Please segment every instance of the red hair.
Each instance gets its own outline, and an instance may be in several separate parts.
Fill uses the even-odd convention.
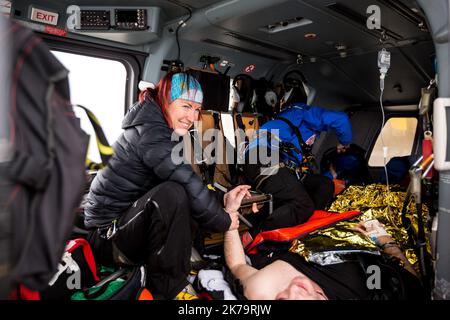
[[[147,99],[149,98],[155,102],[160,107],[162,111],[166,121],[171,128],[172,126],[171,122],[167,114],[167,110],[169,106],[170,102],[170,97],[172,81],[171,82],[174,72],[169,72],[162,78],[154,89],[148,88],[145,90],[140,92],[139,97],[139,103],[143,103]]]

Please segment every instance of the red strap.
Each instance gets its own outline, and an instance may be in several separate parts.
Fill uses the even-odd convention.
[[[33,291],[24,286],[25,285],[20,284],[18,288],[12,292],[11,293],[9,297],[10,300],[40,300],[40,296],[39,292],[35,291]]]
[[[433,155],[433,141],[430,139],[423,139],[422,144],[422,151],[423,159],[427,159],[432,153]],[[427,178],[432,178],[434,174],[434,169],[431,169],[427,175]],[[424,169],[425,171],[425,168]]]
[[[259,233],[250,245],[246,249],[247,254],[256,254],[258,245],[259,245],[266,240],[282,242],[287,242],[293,240],[318,229],[326,227],[340,221],[352,218],[361,214],[359,211],[352,211],[341,213],[329,212],[320,210],[316,210],[308,221],[302,224],[293,227],[276,229]]]
[[[97,270],[95,261],[89,242],[86,240],[81,238],[77,238],[79,239],[70,240],[67,245],[67,252],[71,253],[76,249],[81,246],[82,246],[83,254],[90,269],[92,274],[95,281],[100,281],[100,279],[97,274]]]

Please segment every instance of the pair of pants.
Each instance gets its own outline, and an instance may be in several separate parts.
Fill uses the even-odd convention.
[[[259,191],[273,195],[274,209],[273,213],[260,223],[260,229],[262,231],[294,226],[306,222],[316,209],[323,209],[332,201],[334,190],[334,186],[331,180],[321,175],[306,175],[300,182],[295,175],[289,168],[281,167],[276,174],[267,177],[259,186]],[[258,182],[257,178],[260,174],[260,166],[256,164],[248,164],[244,166],[244,173],[250,184],[255,188]]]
[[[120,218],[117,225],[117,231],[111,239],[106,239],[105,230],[96,230],[91,233],[89,240],[93,248],[95,257],[103,264],[112,265],[119,260],[123,262],[125,257],[126,264],[145,264],[147,268],[147,287],[157,299],[172,299],[188,284],[187,277],[190,271],[190,260],[192,244],[190,205],[184,188],[179,184],[172,182],[165,182],[152,189],[133,204]]]

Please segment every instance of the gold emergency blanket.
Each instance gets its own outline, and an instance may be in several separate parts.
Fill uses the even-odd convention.
[[[395,186],[390,187],[389,193],[385,184],[372,184],[367,186],[350,186],[340,195],[336,199],[328,210],[334,212],[344,212],[355,210],[362,212],[363,214],[349,221],[340,222],[333,226],[325,229],[319,230],[299,240],[294,241],[290,249],[291,252],[296,252],[309,261],[318,252],[352,249],[359,249],[369,251],[373,251],[377,249],[373,242],[368,238],[360,233],[351,229],[361,220],[367,220],[376,219],[385,225],[385,229],[400,246],[406,257],[413,266],[417,269],[417,258],[412,248],[408,248],[408,238],[407,231],[403,228],[401,218],[401,212],[406,193],[402,191],[395,191]],[[411,220],[414,229],[417,230],[417,217],[414,197],[411,197],[406,216]],[[423,204],[422,211],[422,215],[425,227],[428,213],[428,208]]]

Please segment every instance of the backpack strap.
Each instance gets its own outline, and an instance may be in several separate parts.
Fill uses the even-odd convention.
[[[276,118],[276,120],[280,120],[286,123],[290,128],[296,136],[299,144],[301,148],[301,151],[304,157],[305,158],[311,155],[311,150],[312,150],[311,146],[307,145],[304,141],[300,132],[299,128],[292,123],[291,121],[284,117],[280,116]]]

